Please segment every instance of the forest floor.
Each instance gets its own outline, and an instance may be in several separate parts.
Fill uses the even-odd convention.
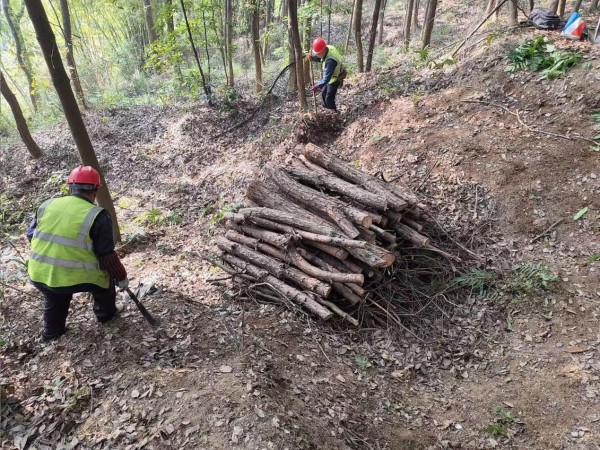
[[[1,448],[193,449],[425,449],[429,448],[600,449],[600,265],[600,184],[599,153],[577,135],[589,138],[599,133],[590,112],[600,109],[600,50],[585,43],[562,43],[583,53],[585,61],[562,78],[550,82],[531,72],[505,73],[507,51],[537,32],[527,29],[468,52],[459,64],[435,71],[407,65],[376,76],[350,78],[340,95],[342,131],[315,133],[294,116],[294,100],[270,102],[249,125],[216,138],[244,116],[219,115],[205,107],[141,107],[86,113],[86,122],[114,199],[125,240],[119,249],[133,286],[144,285],[146,307],[164,320],[157,330],[150,329],[130,302],[125,313],[107,325],[96,324],[87,295],[77,295],[71,309],[66,336],[48,345],[38,341],[42,303],[36,291],[19,275],[17,264],[3,262],[2,277],[20,290],[6,289],[0,301],[0,389],[2,408]],[[359,329],[319,323],[293,309],[239,300],[231,293],[206,281],[219,273],[200,258],[202,251],[214,251],[213,236],[221,232],[213,217],[227,205],[243,200],[245,187],[266,162],[284,157],[291,148],[306,138],[350,161],[359,161],[363,170],[407,183],[449,226],[454,237],[480,256],[478,267],[508,280],[519,263],[543,263],[559,280],[542,295],[515,295],[495,301],[475,291],[457,304],[442,333],[423,339],[379,329]],[[0,149],[0,179],[3,228],[19,238],[12,243],[25,256],[29,250],[22,228],[41,200],[54,196],[78,158],[66,124],[35,136],[47,155],[38,161],[14,157],[26,152],[19,143]],[[560,219],[564,219],[544,237],[531,241]],[[17,255],[4,239],[2,255]],[[584,206],[590,209],[578,220],[572,219]]]

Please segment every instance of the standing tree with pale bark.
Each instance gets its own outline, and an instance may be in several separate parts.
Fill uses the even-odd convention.
[[[106,209],[111,215],[115,242],[119,242],[121,237],[114,205],[88,133],[76,100],[70,85],[70,81],[65,70],[56,40],[41,0],[25,0],[25,4],[49,72],[72,135],[80,155],[83,164],[91,166],[100,173],[102,184],[98,191],[97,197],[99,205]]]

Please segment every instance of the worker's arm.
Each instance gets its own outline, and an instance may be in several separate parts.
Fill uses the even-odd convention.
[[[37,224],[36,221],[36,216],[34,216],[29,225],[27,232],[27,239],[31,242]]]
[[[325,64],[325,71],[323,79],[316,83],[316,87],[321,88],[327,84],[329,83],[337,66],[337,62],[333,59],[329,59]]]
[[[108,272],[111,277],[119,283],[127,279],[127,273],[116,252],[112,232],[112,221],[108,212],[104,209],[96,218],[90,230],[90,237],[93,242],[93,250],[100,260],[100,267]]]

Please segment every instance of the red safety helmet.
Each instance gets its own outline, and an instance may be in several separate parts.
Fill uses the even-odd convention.
[[[313,41],[312,48],[314,53],[317,54],[325,50],[327,46],[327,45],[326,41],[320,37],[318,37]]]
[[[72,185],[72,184],[81,185],[94,185],[93,189],[102,186],[101,181],[100,174],[93,167],[89,166],[84,166],[80,165],[80,166],[72,170],[67,181],[67,184]]]

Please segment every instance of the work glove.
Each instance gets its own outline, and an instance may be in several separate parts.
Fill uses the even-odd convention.
[[[311,89],[313,93],[316,93],[320,91],[321,89],[321,87],[315,84]]]
[[[117,287],[121,290],[123,290],[128,287],[129,283],[129,282],[128,278],[126,278],[122,280],[117,282]]]
[[[313,59],[313,57],[311,53],[310,52],[307,56],[307,60],[310,61],[314,60]]]

